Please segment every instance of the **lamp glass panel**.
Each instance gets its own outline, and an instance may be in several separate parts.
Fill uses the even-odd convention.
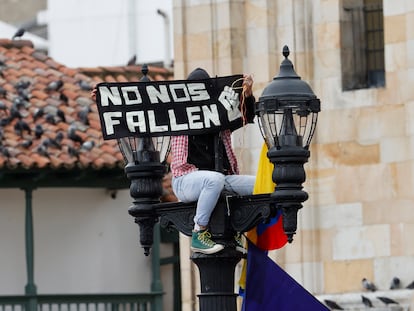
[[[301,112],[300,110],[292,109],[289,107],[286,109],[278,110],[270,112],[260,112],[259,125],[262,135],[266,142],[269,148],[280,145],[280,135],[282,131],[284,116],[289,110],[293,112],[292,116],[296,132],[299,138],[300,145],[306,148],[309,147],[311,141],[316,127],[318,113]]]
[[[125,137],[118,139],[118,145],[121,152],[126,163],[133,163],[134,161],[134,157],[133,153],[135,144],[134,138],[130,137]]]
[[[272,117],[273,115],[272,114],[268,114],[261,112],[259,117],[258,119],[259,123],[259,127],[263,138],[265,141],[267,145],[268,149],[274,147],[275,143],[275,137],[276,135],[274,131],[271,130],[275,128],[275,127],[273,123],[274,122]]]
[[[170,137],[162,136],[160,137],[125,137],[118,139],[119,148],[123,156],[126,163],[134,163],[138,161],[137,154],[137,150],[158,151],[160,154],[160,162],[165,162],[169,152],[170,148]]]
[[[154,137],[153,140],[155,139],[157,141],[153,143],[156,147],[156,151],[157,149],[160,153],[160,159],[162,163],[167,161],[167,158],[169,154],[170,150],[170,137],[168,136],[163,136],[159,137]]]

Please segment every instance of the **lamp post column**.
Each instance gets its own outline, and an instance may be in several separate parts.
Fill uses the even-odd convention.
[[[198,266],[200,278],[201,292],[198,296],[199,300],[200,311],[224,310],[229,311],[237,311],[237,295],[234,291],[234,274],[235,268],[241,257],[241,253],[230,248],[226,248],[217,255],[207,255],[199,253],[194,253],[190,259]]]
[[[224,194],[219,200],[211,216],[210,231],[215,241],[226,246],[223,251],[209,255],[195,252],[191,255],[191,259],[197,266],[199,270],[200,282],[200,294],[198,294],[200,311],[226,310],[227,311],[237,311],[237,295],[234,290],[235,278],[235,267],[244,255],[235,249],[234,238],[236,232],[231,223],[229,212],[230,207]]]
[[[236,250],[234,237],[236,232],[245,232],[251,229],[271,215],[270,200],[270,195],[230,196],[222,195],[217,204],[211,216],[210,226],[209,230],[214,240],[218,243],[222,244],[226,247],[221,251],[217,253],[208,255],[196,252],[192,253],[190,258],[198,268],[200,278],[199,311],[214,311],[218,310],[233,311],[237,311],[237,300],[238,294],[234,291],[235,281],[235,268],[237,264],[246,255]],[[175,203],[161,203],[154,206],[154,209],[159,217],[161,225],[166,228],[173,227],[190,238],[191,234],[194,225],[193,220],[196,208],[196,202],[188,203],[177,202]]]

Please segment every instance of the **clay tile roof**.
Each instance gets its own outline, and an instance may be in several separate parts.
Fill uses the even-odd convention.
[[[115,141],[106,141],[102,139],[97,107],[90,97],[90,89],[99,82],[108,81],[138,81],[142,75],[140,66],[103,67],[91,68],[69,68],[34,49],[31,41],[0,39],[0,173],[5,170],[10,171],[16,170],[25,171],[44,169],[51,170],[94,170],[123,169],[124,163]],[[154,80],[171,80],[174,74],[166,69],[149,66],[149,77]]]

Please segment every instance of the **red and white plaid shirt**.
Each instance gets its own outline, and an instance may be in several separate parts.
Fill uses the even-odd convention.
[[[188,136],[171,136],[171,147],[172,161],[170,166],[173,176],[176,177],[184,175],[199,169],[196,166],[187,162],[188,156]],[[230,174],[239,174],[238,166],[236,157],[232,148],[231,134],[231,130],[225,130],[221,132],[221,136],[230,165]]]

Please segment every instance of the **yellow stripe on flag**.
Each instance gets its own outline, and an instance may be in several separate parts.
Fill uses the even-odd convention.
[[[272,175],[274,167],[274,164],[270,162],[267,156],[268,149],[266,144],[264,142],[261,152],[257,170],[256,179],[254,187],[253,194],[261,194],[270,193],[274,192],[275,184],[272,180]]]
[[[256,177],[253,194],[259,194],[272,193],[275,188],[275,184],[272,180],[272,176],[274,165],[270,161],[267,156],[268,149],[266,143],[264,143],[261,150]],[[247,261],[243,259],[243,264],[241,274],[239,281],[239,285],[243,290],[245,289],[246,277]],[[257,237],[256,230],[255,228],[247,232],[247,238],[255,244],[257,243]]]

